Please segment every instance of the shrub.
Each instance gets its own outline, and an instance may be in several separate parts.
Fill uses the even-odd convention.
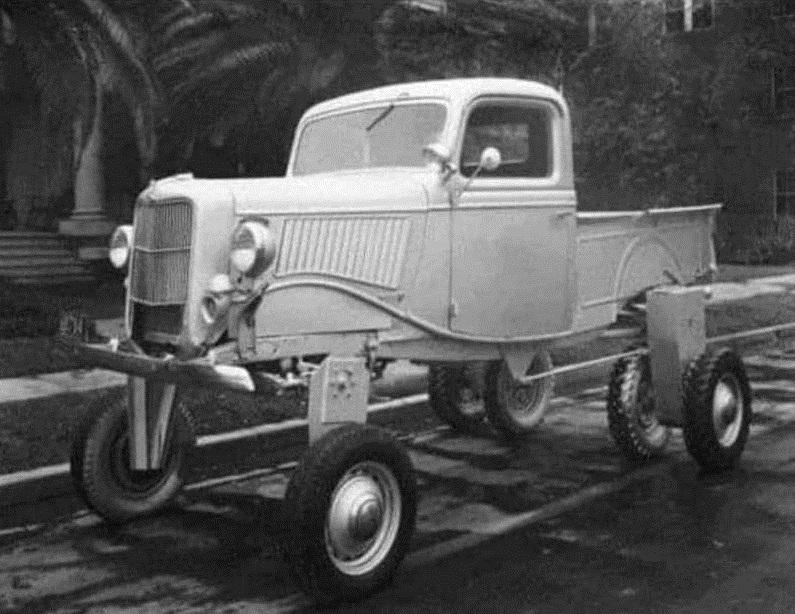
[[[74,308],[73,299],[58,298],[41,291],[37,291],[27,287],[18,286],[0,281],[0,338],[51,336],[57,332],[61,313]]]
[[[719,219],[719,228],[716,242],[718,261],[728,263],[780,265],[795,262],[795,218],[784,216],[775,219],[760,216],[720,214]]]

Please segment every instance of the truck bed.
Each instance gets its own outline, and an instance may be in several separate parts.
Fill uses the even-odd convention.
[[[712,237],[716,214],[722,205],[713,204],[704,206],[612,212],[582,212],[577,214],[576,258],[577,288],[577,308],[574,321],[574,330],[582,330],[599,327],[614,320],[618,308],[629,299],[648,287],[673,283],[688,284],[707,277],[715,265]]]

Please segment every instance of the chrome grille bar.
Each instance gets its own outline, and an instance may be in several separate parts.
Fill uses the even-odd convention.
[[[132,300],[145,305],[153,306],[182,304],[187,300],[192,224],[192,212],[190,203],[183,200],[143,202],[136,208],[130,291]]]

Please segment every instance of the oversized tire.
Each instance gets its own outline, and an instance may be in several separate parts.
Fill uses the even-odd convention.
[[[549,376],[535,381],[525,386],[519,386],[513,378],[507,364],[503,361],[491,363],[486,379],[485,405],[489,421],[498,431],[511,438],[522,436],[532,432],[545,413],[554,390],[554,376]],[[552,360],[548,352],[540,351],[534,357],[527,371],[527,375],[542,373],[553,368]]]
[[[317,441],[306,452],[288,485],[284,505],[287,527],[285,549],[287,562],[302,589],[320,603],[355,600],[377,591],[389,582],[407,550],[415,525],[417,493],[416,480],[408,455],[389,433],[376,427],[350,424],[333,430]]]
[[[635,355],[617,360],[609,378],[607,401],[607,411],[609,430],[614,441],[624,456],[632,462],[642,462],[660,454],[665,448],[670,436],[670,430],[661,424],[655,414],[656,402],[652,385],[649,358],[645,355]]]
[[[180,403],[175,403],[166,450],[162,469],[154,471],[132,471],[129,465],[127,410],[124,400],[105,395],[94,402],[79,427],[73,442],[70,459],[70,471],[75,489],[90,508],[110,522],[119,523],[158,512],[170,504],[182,488],[185,461],[195,442],[195,430],[192,414]]]
[[[713,353],[707,352],[689,365],[684,375],[684,407],[683,434],[686,446],[690,454],[705,470],[716,471],[728,469],[735,465],[741,455],[747,441],[752,413],[750,388],[747,375],[741,359],[736,353],[727,348]]]
[[[438,418],[456,430],[469,433],[484,421],[486,413],[484,400],[485,386],[485,375],[488,366],[484,363],[463,363],[459,364],[434,364],[430,366],[428,376],[429,402]]]

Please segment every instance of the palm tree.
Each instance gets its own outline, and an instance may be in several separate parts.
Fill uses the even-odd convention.
[[[579,44],[573,38],[582,27],[570,13],[572,2],[547,0],[426,0],[400,3],[382,17],[379,40],[385,74],[390,81],[434,77],[503,75],[538,79],[557,84],[559,67],[566,53]],[[412,10],[419,5],[427,10]]]
[[[164,135],[165,159],[177,163],[164,171],[199,165],[208,150],[225,150],[230,160],[248,162],[235,170],[232,163],[223,173],[276,173],[282,170],[294,124],[305,108],[317,99],[384,82],[392,78],[384,66],[401,46],[411,55],[411,48],[423,47],[410,16],[425,13],[406,0],[374,0],[341,2],[337,0],[172,0],[168,11],[159,16],[152,28],[156,41],[152,63],[169,96],[170,120]],[[554,47],[551,37],[558,43],[566,16],[544,0],[449,0],[437,20],[443,30],[465,35],[468,45],[473,37],[501,41],[508,54],[515,54],[515,47]],[[437,66],[419,57],[417,76],[434,76]],[[212,163],[217,168],[224,163],[214,156]],[[446,4],[438,0],[427,5]]]
[[[16,66],[23,66],[35,90],[39,116],[47,134],[58,135],[69,134],[72,147],[72,164],[74,171],[74,197],[78,211],[99,211],[105,197],[102,149],[104,135],[102,125],[107,95],[113,92],[124,101],[132,118],[139,157],[145,170],[155,158],[155,119],[159,102],[159,92],[143,59],[140,31],[130,17],[144,2],[85,0],[0,0],[0,11],[4,34],[0,48],[0,64],[16,61]],[[53,142],[64,141],[53,136]]]
[[[374,28],[379,16],[395,0],[371,0],[367,2],[341,2],[330,0],[173,0],[168,11],[158,17],[153,28],[155,42],[152,64],[167,93],[169,101],[169,121],[163,133],[164,158],[172,171],[201,162],[201,153],[213,149],[223,149],[238,162],[247,162],[246,168],[230,169],[226,172],[275,173],[281,169],[292,128],[301,112],[316,99],[377,81],[378,52],[374,43]]]

